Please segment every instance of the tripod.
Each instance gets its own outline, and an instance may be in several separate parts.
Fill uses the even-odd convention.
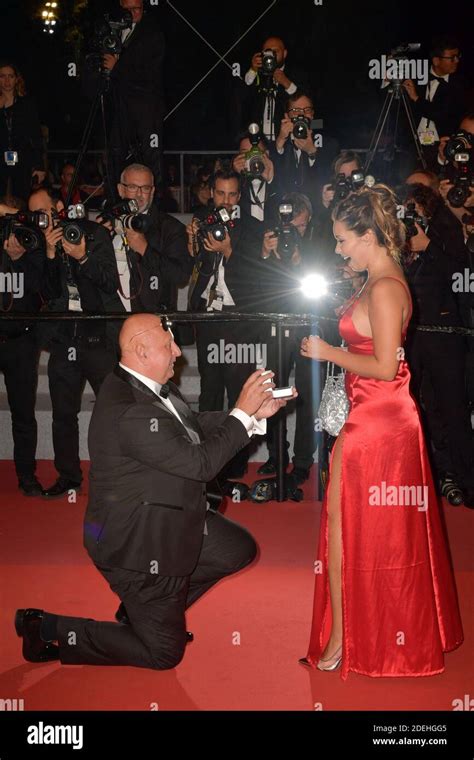
[[[74,170],[74,173],[69,186],[65,204],[66,208],[69,206],[75,185],[84,156],[86,152],[99,107],[100,106],[103,130],[104,134],[104,145],[107,169],[105,183],[108,198],[113,198],[113,190],[111,184],[108,163],[108,157],[109,153],[108,148],[104,97],[109,89],[109,77],[101,71],[101,76],[87,120],[81,140],[79,151]]]
[[[386,125],[389,114],[393,106],[395,109],[395,119],[392,138],[389,149],[386,155],[386,161],[391,163],[393,169],[393,161],[397,152],[401,152],[397,142],[397,136],[400,112],[402,102],[417,153],[419,159],[423,168],[426,169],[427,165],[420,145],[416,128],[407,93],[402,86],[402,80],[394,80],[388,88],[384,103],[375,128],[367,155],[366,163],[364,167],[364,173],[367,174],[377,152],[378,146]]]

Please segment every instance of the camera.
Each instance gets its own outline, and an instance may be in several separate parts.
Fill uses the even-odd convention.
[[[202,242],[209,233],[216,241],[222,241],[226,238],[226,233],[235,226],[235,222],[231,218],[229,213],[224,206],[214,208],[199,224],[198,236]]]
[[[21,246],[27,251],[31,251],[40,247],[41,243],[41,237],[37,230],[42,230],[48,228],[48,214],[41,212],[24,212],[20,211],[14,214],[8,214],[0,218],[0,244],[3,249],[3,243],[13,234]]]
[[[415,225],[418,224],[425,232],[428,226],[427,220],[416,212],[416,207],[414,202],[408,202],[404,208],[403,221],[406,228],[406,236],[408,240],[418,234],[418,231]]]
[[[63,237],[66,241],[75,245],[79,244],[84,236],[83,231],[78,223],[71,219],[81,219],[85,218],[85,209],[83,204],[75,204],[66,209],[52,210],[52,219],[54,228],[62,228],[62,233]]]
[[[96,51],[102,54],[114,54],[119,55],[122,50],[122,31],[132,27],[133,20],[130,11],[123,11],[117,18],[108,13],[104,15],[103,20],[96,26],[94,45]]]
[[[447,200],[452,207],[456,208],[460,208],[464,206],[470,194],[470,189],[473,184],[473,174],[469,167],[470,158],[467,152],[462,154],[455,154],[455,160],[457,164],[456,169],[456,174],[453,186],[449,190],[447,194]]]
[[[421,43],[406,43],[398,46],[390,51],[390,57],[401,60],[407,58],[409,54],[416,52],[421,49]]]
[[[270,75],[273,76],[274,72],[278,68],[278,64],[276,56],[272,49],[267,49],[262,52],[262,65],[261,70],[262,74]]]
[[[253,123],[249,125],[248,132],[248,136],[252,147],[245,153],[246,164],[244,173],[251,179],[256,179],[261,178],[265,169],[265,165],[263,159],[263,151],[258,147],[261,139],[259,124]]]
[[[130,229],[134,231],[144,233],[148,231],[150,224],[150,218],[145,214],[138,213],[138,202],[133,199],[122,199],[121,201],[113,205],[106,202],[103,204],[100,215],[102,219],[110,221],[119,220],[124,229]]]
[[[277,248],[277,252],[284,262],[288,262],[291,258],[297,246],[299,238],[298,232],[295,226],[291,224],[293,217],[293,207],[291,203],[281,203],[279,206],[279,216],[280,224],[274,228],[273,233],[279,238]]]
[[[470,160],[474,137],[474,136],[465,130],[461,129],[450,137],[445,147],[445,156],[448,161],[458,161],[460,160],[466,162]],[[456,154],[467,154],[467,159],[460,159],[456,158]]]
[[[334,183],[330,187],[335,193],[333,203],[337,203],[342,200],[348,197],[351,192],[355,192],[364,186],[372,187],[375,182],[373,175],[364,175],[363,170],[353,170],[350,177],[346,177],[342,172],[338,174]]]
[[[293,129],[293,134],[294,138],[299,139],[306,139],[308,135],[309,131],[311,127],[311,120],[306,117],[302,115],[299,115],[291,118],[291,120],[294,126]]]

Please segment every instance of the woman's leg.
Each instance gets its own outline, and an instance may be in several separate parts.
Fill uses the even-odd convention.
[[[338,650],[342,643],[342,593],[341,589],[342,561],[342,545],[340,495],[341,479],[342,449],[344,432],[342,432],[335,443],[332,456],[328,498],[328,568],[330,595],[332,612],[332,629],[328,643],[322,655],[324,659],[330,658]]]

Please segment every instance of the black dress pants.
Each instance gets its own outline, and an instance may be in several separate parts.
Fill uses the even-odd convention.
[[[179,577],[154,575],[117,568],[97,567],[125,606],[130,620],[130,625],[61,616],[58,621],[58,636],[61,662],[65,664],[126,665],[162,670],[175,667],[183,657],[186,641],[185,610],[219,580],[242,569],[256,557],[257,547],[254,540],[245,529],[217,513],[208,512],[206,520],[207,533],[204,537],[200,556],[196,568],[190,576]]]
[[[7,396],[11,414],[14,449],[14,459],[16,471],[19,479],[29,480],[34,476],[36,467],[37,425],[35,414],[35,405],[38,376],[38,360],[39,352],[36,341],[35,336],[29,332],[25,332],[21,337],[12,338],[0,343],[0,369],[4,374]]]

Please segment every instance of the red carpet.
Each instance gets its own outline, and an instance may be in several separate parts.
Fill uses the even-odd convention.
[[[26,498],[19,493],[12,462],[0,462],[1,506],[0,556],[2,577],[0,633],[0,699],[24,699],[24,710],[398,710],[453,710],[453,700],[461,700],[472,691],[473,671],[473,512],[462,507],[445,509],[459,593],[466,641],[457,651],[446,656],[446,672],[430,678],[373,679],[352,674],[344,684],[337,673],[309,672],[297,663],[298,658],[306,654],[312,605],[313,569],[321,504],[311,499],[316,490],[312,481],[304,485],[305,502],[228,504],[226,515],[242,523],[253,533],[260,547],[260,557],[250,568],[212,588],[188,613],[188,629],[195,633],[195,641],[188,646],[184,660],[174,671],[159,672],[125,667],[62,666],[56,663],[28,664],[21,658],[21,644],[12,625],[15,608],[29,606],[58,613],[112,620],[118,602],[82,548],[82,520],[88,494],[83,493],[75,504],[63,499],[51,501]],[[51,485],[56,475],[51,462],[40,462],[37,474],[43,485]],[[252,465],[248,482],[255,478],[256,465]]]

